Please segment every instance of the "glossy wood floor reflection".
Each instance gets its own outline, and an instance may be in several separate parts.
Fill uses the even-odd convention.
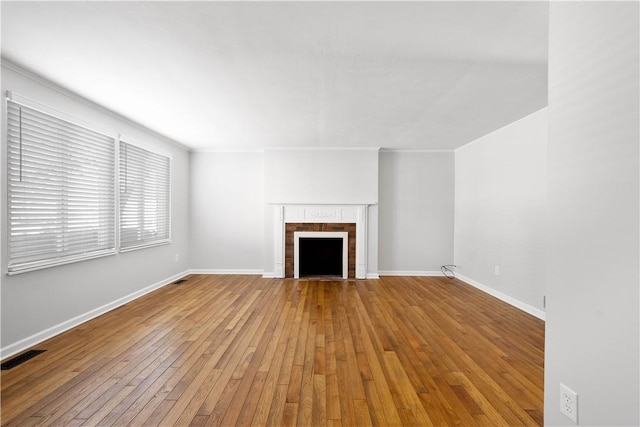
[[[10,370],[2,371],[2,424],[15,426],[38,425],[128,425],[137,426],[206,425],[286,425],[317,426],[412,425],[513,426],[542,424],[544,323],[459,281],[442,278],[385,277],[379,280],[345,281],[307,281],[264,279],[257,276],[217,276],[191,275],[182,285],[169,285],[35,347],[48,351]]]

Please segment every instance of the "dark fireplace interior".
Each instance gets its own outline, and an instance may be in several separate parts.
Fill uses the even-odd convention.
[[[299,238],[299,277],[322,276],[337,276],[342,277],[343,273],[343,238]]]
[[[294,263],[295,253],[295,238],[294,236],[296,232],[348,232],[347,247],[347,252],[348,264],[346,273],[343,270],[341,278],[345,276],[349,278],[355,279],[356,275],[356,223],[293,223],[287,222],[285,225],[285,254],[284,258],[285,264],[285,278],[294,278],[294,273],[296,269]],[[298,264],[298,274],[300,271]],[[333,238],[338,237],[334,235]],[[318,236],[312,236],[317,238]]]

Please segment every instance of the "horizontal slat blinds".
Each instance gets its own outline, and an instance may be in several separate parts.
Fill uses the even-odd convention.
[[[123,250],[170,242],[170,162],[169,158],[121,141],[120,148],[120,247]]]
[[[115,139],[78,125],[8,100],[7,104],[8,224],[8,272],[12,273],[65,263],[76,260],[115,253],[115,195]]]

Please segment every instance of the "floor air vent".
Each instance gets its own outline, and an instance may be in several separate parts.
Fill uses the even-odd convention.
[[[178,285],[183,283],[187,281],[187,279],[180,279],[172,283],[175,285]]]
[[[25,362],[42,353],[47,350],[30,350],[13,358],[1,364],[1,370],[8,370],[13,368]]]

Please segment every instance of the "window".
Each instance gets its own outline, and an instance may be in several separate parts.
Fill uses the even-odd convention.
[[[170,162],[169,158],[121,141],[120,146],[120,246],[121,250],[131,249],[170,242]]]
[[[170,159],[122,141],[118,144],[116,138],[45,112],[12,98],[7,100],[7,168],[8,274],[14,274],[115,253],[170,242]],[[117,240],[119,229],[119,246]]]
[[[8,270],[9,274],[115,253],[116,249],[115,228],[116,215],[115,172],[115,139],[100,133],[18,103],[7,100],[8,229]]]

